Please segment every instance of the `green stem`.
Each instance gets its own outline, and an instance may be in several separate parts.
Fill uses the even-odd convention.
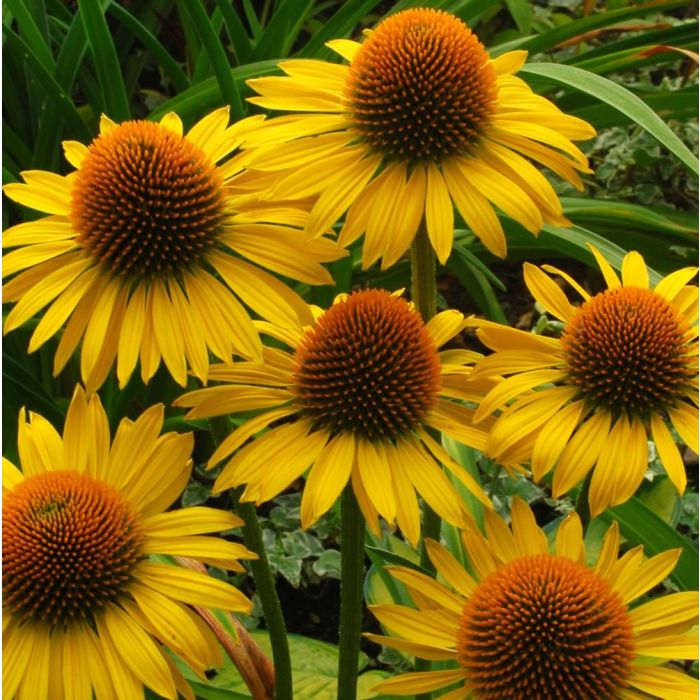
[[[428,321],[436,314],[437,304],[436,269],[435,254],[427,233],[425,218],[423,219],[411,247],[412,298],[416,308],[423,317],[424,322]],[[430,571],[434,572],[435,568],[429,558],[424,544],[427,537],[440,541],[441,518],[424,502],[420,562],[421,566]],[[431,669],[431,661],[415,658],[415,671],[427,671]],[[429,700],[431,693],[416,695],[417,700]]]
[[[575,505],[575,509],[579,516],[584,534],[591,519],[589,501],[589,493],[592,475],[592,470],[590,470],[586,476],[580,488]]]
[[[411,246],[412,298],[416,308],[423,317],[424,322],[428,321],[436,314],[437,302],[436,271],[435,254],[428,236],[424,218]]]
[[[261,602],[271,644],[275,676],[275,700],[293,700],[291,663],[285,623],[275,585],[275,580],[270,568],[261,531],[254,504],[240,502],[234,496],[235,512],[246,522],[242,528],[243,536],[246,547],[258,554],[259,559],[250,561],[249,564],[253,574],[257,593]],[[210,418],[211,431],[218,445],[231,431],[231,426],[227,415]]]
[[[349,483],[342,494],[341,507],[341,590],[340,613],[339,666],[337,700],[355,700],[361,635],[364,568],[364,539],[365,523],[356,500],[352,487]]]

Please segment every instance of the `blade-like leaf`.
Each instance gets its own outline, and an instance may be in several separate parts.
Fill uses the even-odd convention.
[[[682,549],[679,561],[670,577],[682,590],[698,590],[698,549],[692,542],[675,530],[641,501],[634,497],[626,503],[607,510],[600,516],[609,522],[617,521],[622,535],[633,545],[643,545],[646,555],[649,556],[672,549],[678,548]]]
[[[130,107],[115,46],[99,0],[79,0],[79,5],[86,36],[93,58],[108,116],[118,122],[130,119]]]
[[[690,150],[678,138],[663,120],[644,102],[626,88],[605,78],[573,66],[550,63],[531,63],[521,68],[521,74],[547,78],[558,84],[585,92],[618,110],[647,131],[676,156],[694,173],[700,174],[697,160]]]

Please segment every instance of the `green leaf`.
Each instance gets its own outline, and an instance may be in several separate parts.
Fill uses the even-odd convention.
[[[222,95],[226,103],[230,104],[236,119],[244,116],[246,110],[241,98],[236,82],[233,77],[225,51],[212,24],[206,12],[204,4],[197,0],[182,0],[183,5],[185,6],[195,28],[208,54]]]
[[[524,66],[519,73],[526,75],[533,75],[549,79],[560,85],[574,88],[591,95],[621,112],[647,131],[681,160],[693,173],[700,174],[697,160],[690,150],[683,144],[663,120],[644,102],[626,88],[605,78],[573,66],[549,63],[531,63]]]
[[[55,66],[54,59],[44,38],[32,15],[27,7],[27,3],[20,0],[6,0],[6,4],[13,15],[18,27],[20,34],[37,58],[49,72],[53,72]]]
[[[626,251],[606,238],[580,226],[558,227],[546,224],[536,239],[513,221],[502,218],[502,223],[507,235],[509,252],[509,260],[527,260],[550,257],[563,257],[576,259],[595,269],[599,269],[587,244],[591,243],[597,248],[614,268],[620,271]],[[653,287],[662,279],[661,275],[649,266],[647,261],[650,283]],[[469,246],[473,252],[487,253],[480,242],[473,241]]]
[[[645,480],[638,494],[639,500],[671,526],[675,528],[679,521],[681,513],[681,499],[675,487],[669,478],[665,475],[656,476],[651,483]]]
[[[45,67],[37,58],[21,37],[10,31],[5,33],[7,47],[21,55],[25,59],[28,68],[45,90],[46,95],[55,105],[74,133],[85,140],[89,140],[91,135],[89,130],[77,111],[71,99],[64,91]]]
[[[125,27],[146,47],[160,67],[168,77],[174,88],[178,92],[182,92],[190,86],[190,82],[178,64],[151,31],[130,12],[116,3],[111,3],[108,9],[121,23]]]
[[[367,545],[366,549],[376,555],[386,564],[410,568],[430,576],[430,572],[422,567],[415,561],[392,551],[383,548]]]
[[[290,51],[305,21],[315,4],[313,0],[283,0],[277,4],[275,11],[260,37],[250,56],[251,61],[285,57]]]
[[[216,78],[212,77],[197,84],[162,104],[149,115],[149,119],[157,120],[170,111],[176,111],[185,122],[191,122],[205,113],[225,103],[221,88]],[[231,76],[240,88],[246,80],[273,72],[277,70],[277,62],[272,60],[244,65],[230,70]]]
[[[101,5],[98,0],[79,0],[78,4],[81,14],[86,37],[94,60],[96,70],[108,116],[118,122],[130,119],[130,108],[119,62],[113,40]]]
[[[529,0],[505,0],[505,3],[519,31],[524,34],[529,34],[532,28],[533,14],[531,4]]]
[[[295,634],[288,634],[295,700],[334,700],[337,692],[338,652],[337,646]],[[236,700],[250,697],[248,690],[233,663],[227,658],[223,667],[206,685],[180,660],[175,661],[183,674],[199,697],[215,700]],[[268,657],[272,654],[268,632],[257,630],[249,633],[253,639]],[[361,653],[358,658],[358,671],[367,665],[367,656]],[[370,677],[371,685],[377,684],[382,678]],[[369,698],[375,696],[365,694],[361,697]],[[368,689],[363,685],[364,693]]]
[[[600,517],[611,523],[617,521],[622,535],[633,545],[643,545],[645,553],[649,556],[676,548],[681,548],[680,560],[669,577],[683,590],[698,590],[698,549],[691,541],[676,531],[639,499],[634,497],[626,503],[606,510]]]
[[[339,8],[306,43],[298,55],[305,58],[311,57],[325,59],[338,56],[324,45],[326,41],[348,37],[367,14],[378,4],[378,0],[351,0],[340,4]]]
[[[617,24],[624,20],[646,16],[645,15],[690,5],[688,0],[654,0],[640,4],[635,4],[629,7],[593,14],[561,25],[533,36],[521,38],[498,45],[491,50],[491,55],[498,55],[506,51],[517,49],[526,49],[532,54],[550,49],[567,40],[575,37],[584,35],[592,30]]]
[[[636,95],[662,119],[686,120],[697,119],[698,113],[698,85],[671,92],[661,92],[635,91]],[[566,112],[589,122],[598,130],[609,127],[626,125],[630,122],[627,117],[615,108],[597,101],[585,105],[567,109],[563,99],[558,105]]]

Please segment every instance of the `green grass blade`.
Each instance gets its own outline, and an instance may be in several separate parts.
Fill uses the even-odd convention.
[[[250,26],[255,40],[258,40],[262,32],[262,28],[254,7],[250,0],[243,0],[243,6],[246,18]]]
[[[223,104],[224,100],[220,86],[216,78],[212,77],[192,87],[162,104],[149,115],[149,119],[159,119],[169,111],[176,111],[185,122],[191,122],[205,111],[209,111]],[[272,60],[248,64],[229,70],[239,89],[243,88],[246,80],[274,72],[278,70],[276,60]]]
[[[565,61],[567,63],[577,65],[583,61],[604,56],[621,51],[642,46],[657,44],[691,47],[698,44],[698,22],[694,21],[659,30],[641,32],[631,37],[607,43],[602,46],[588,50]]]
[[[192,82],[197,83],[211,75],[209,54],[206,50],[200,52],[192,74]],[[215,7],[211,16],[209,22],[216,36],[220,37],[223,24],[223,17],[218,7]],[[227,56],[227,64],[228,62],[228,54]],[[222,43],[222,48],[224,48]]]
[[[617,24],[624,20],[642,17],[648,14],[665,11],[690,5],[689,0],[654,0],[637,5],[587,16],[562,25],[533,36],[520,38],[500,44],[491,50],[492,56],[514,49],[526,49],[532,54],[548,50],[563,42],[596,29]]]
[[[302,3],[298,0],[284,0],[276,9],[269,22],[262,31],[249,59],[253,61],[275,58],[284,58],[289,52],[314,4],[314,0],[306,0]]]
[[[16,20],[20,35],[26,43],[32,50],[37,60],[41,62],[50,73],[54,71],[55,62],[45,38],[31,13],[27,7],[26,3],[21,0],[5,0],[6,4]]]
[[[677,157],[695,174],[700,174],[696,157],[692,153],[678,138],[668,126],[648,105],[626,88],[605,78],[573,66],[549,63],[529,63],[520,70],[521,75],[533,75],[549,79],[560,85],[575,89],[591,95],[621,112],[648,132]]]
[[[217,6],[222,15],[227,34],[234,54],[239,65],[249,62],[249,57],[252,50],[252,43],[242,22],[232,3],[228,0],[217,0]]]
[[[531,3],[527,0],[504,0],[510,14],[518,29],[523,34],[529,34],[532,28],[533,14]]]
[[[698,119],[698,86],[694,86],[670,93],[666,92],[653,93],[645,92],[636,92],[637,96],[664,120],[672,119],[680,121]],[[559,106],[569,113],[590,122],[598,129],[624,125],[629,123],[628,118],[617,110],[607,105],[597,102],[573,109],[567,109],[562,101]]]
[[[246,110],[241,98],[237,85],[231,74],[228,58],[216,32],[209,19],[204,7],[199,0],[181,0],[185,7],[208,55],[222,94],[226,103],[231,105],[235,118],[240,118],[245,115]]]
[[[80,116],[72,101],[44,66],[36,57],[29,46],[17,35],[13,32],[5,32],[6,45],[12,50],[23,53],[28,67],[31,73],[43,87],[47,98],[54,102],[68,125],[76,136],[86,140],[90,138],[90,132],[85,123]]]
[[[310,58],[321,58],[326,59],[336,55],[324,46],[325,42],[340,38],[348,38],[363,19],[368,14],[379,4],[378,0],[352,0],[341,4],[340,8],[324,23],[321,29],[312,36],[299,53],[299,57]]]
[[[447,263],[447,267],[450,271],[459,281],[464,290],[468,290],[469,295],[483,314],[490,320],[506,324],[508,320],[497,298],[492,285],[483,272],[476,266],[470,263],[461,254],[452,254]],[[460,250],[455,247],[455,251]]]
[[[152,55],[155,60],[167,76],[176,91],[181,92],[189,88],[190,82],[178,64],[153,33],[130,12],[116,3],[112,3],[107,10],[141,42]]]
[[[93,58],[107,114],[112,119],[119,122],[129,119],[131,115],[129,103],[115,47],[105,17],[103,10],[98,0],[79,0],[79,6],[87,39]]]
[[[680,560],[669,577],[683,590],[698,590],[698,549],[692,542],[675,530],[639,499],[634,497],[627,502],[605,511],[601,517],[609,522],[617,521],[622,535],[633,545],[644,545],[645,555],[650,556],[672,549],[681,548]]]

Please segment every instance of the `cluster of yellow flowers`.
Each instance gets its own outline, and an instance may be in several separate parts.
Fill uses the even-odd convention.
[[[337,260],[364,234],[361,265],[390,267],[423,235],[443,264],[453,249],[454,207],[491,253],[505,257],[506,242],[496,209],[537,235],[544,223],[566,224],[558,197],[533,160],[580,189],[588,160],[573,142],[593,136],[591,125],[561,112],[516,75],[527,55],[517,50],[492,58],[467,27],[448,13],[418,8],[390,16],[360,43],[342,39],[329,44],[347,63],[289,59],[279,65],[285,75],[251,80],[257,106],[291,113],[271,119],[256,115],[230,125],[228,108],[218,109],[185,132],[178,116],[116,124],[104,116],[92,144],[64,143],[72,174],[25,171],[24,182],[4,186],[8,198],[48,215],[4,231],[4,301],[14,305],[4,321],[6,333],[38,317],[28,346],[31,353],[60,331],[53,372],[60,373],[79,346],[82,387],[76,387],[62,435],[35,413],[20,416],[18,446],[22,470],[3,459],[3,686],[8,698],[142,698],[144,685],[163,697],[194,696],[164,646],[199,674],[221,663],[221,647],[194,607],[249,611],[252,603],[233,586],[152,555],[188,558],[237,572],[256,553],[212,534],[243,524],[234,514],[203,507],[170,510],[192,474],[192,434],[164,433],[162,404],[120,424],[113,439],[97,392],[113,368],[122,389],[138,366],[146,384],[163,363],[176,383],[186,388],[189,373],[204,385],[175,400],[191,419],[257,411],[219,444],[207,465],[224,464],[213,493],[242,486],[242,501],[268,502],[305,473],[301,526],[312,526],[350,483],[369,529],[379,533],[379,517],[417,547],[420,537],[419,497],[444,520],[462,529],[469,572],[438,541],[424,541],[442,582],[410,568],[393,568],[390,573],[406,586],[416,607],[383,604],[372,611],[392,635],[369,638],[423,659],[457,661],[447,670],[408,673],[382,683],[381,692],[412,695],[458,684],[444,700],[557,697],[690,699],[698,694],[695,680],[661,661],[696,657],[697,593],[675,593],[632,606],[675,567],[677,550],[645,559],[639,547],[618,558],[619,534],[613,523],[599,552],[586,554],[580,520],[574,512],[560,523],[553,553],[527,505],[514,500],[510,529],[477,482],[439,443],[438,432],[476,449],[506,468],[540,480],[553,470],[552,495],[561,497],[590,476],[589,504],[592,516],[631,498],[644,478],[650,439],[679,494],[685,489],[685,469],[673,434],[697,452],[697,287],[689,285],[696,268],[679,269],[652,287],[641,255],[629,252],[618,275],[595,248],[606,289],[592,296],[562,270],[525,264],[525,281],[534,298],[564,325],[561,337],[541,336],[447,310],[425,319],[401,294],[372,288],[338,296],[328,310],[309,305],[277,276],[315,285],[334,284],[323,264]],[[482,532],[443,467],[487,508]],[[443,347],[465,329],[473,327],[489,354]],[[553,277],[564,278],[583,300],[573,305]]]

